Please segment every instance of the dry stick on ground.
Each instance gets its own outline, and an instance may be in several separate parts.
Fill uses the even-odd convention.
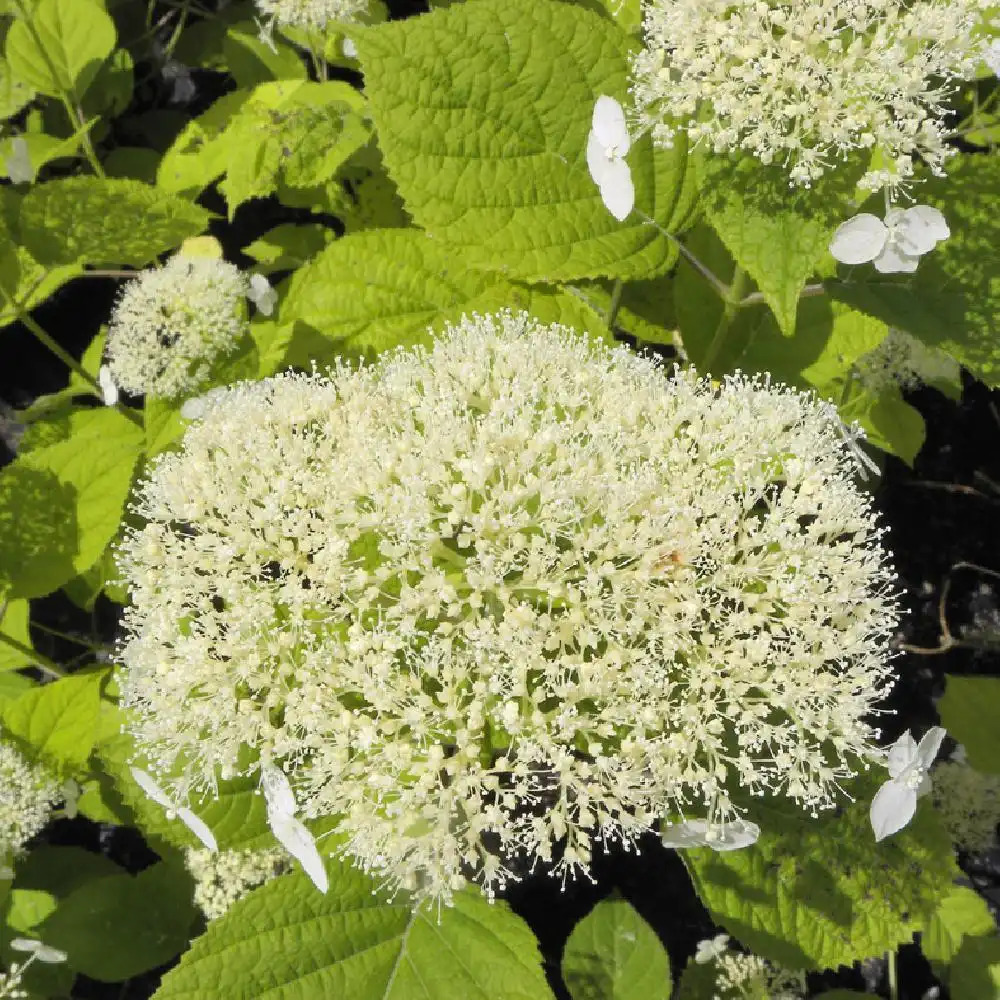
[[[956,648],[975,648],[977,644],[956,638],[951,631],[947,619],[947,601],[950,591],[953,572],[962,569],[969,569],[1000,580],[1000,573],[974,563],[962,561],[952,565],[946,574],[938,604],[938,616],[941,633],[938,647],[924,647],[903,643],[895,644],[898,649],[923,655],[940,655]]]

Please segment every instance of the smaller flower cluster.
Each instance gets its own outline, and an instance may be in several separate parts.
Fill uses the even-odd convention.
[[[758,1000],[763,997],[773,1000],[801,1000],[805,995],[806,984],[804,974],[800,971],[792,971],[776,966],[760,956],[738,952],[729,948],[729,935],[721,934],[713,938],[699,942],[694,960],[697,964],[714,963],[716,975],[714,1000]]]
[[[244,299],[250,298],[265,315],[271,313],[275,295],[261,275],[245,276],[234,265],[217,258],[177,254],[160,267],[143,271],[123,289],[110,319],[106,344],[107,374],[101,373],[106,402],[111,402],[115,385],[132,393],[170,399],[187,394],[201,387],[213,361],[232,352],[249,327]]]
[[[257,7],[262,14],[271,17],[273,22],[279,26],[290,26],[313,30],[322,30],[331,22],[356,22],[368,9],[368,0],[257,0]]]
[[[62,797],[58,784],[43,766],[30,762],[14,747],[0,740],[0,860],[20,851],[26,843],[46,825],[53,807]]]
[[[279,847],[261,850],[225,850],[216,852],[206,849],[189,849],[186,854],[186,865],[195,881],[194,901],[210,922],[222,916],[240,899],[253,889],[269,881],[287,869],[287,855]]]
[[[936,766],[931,775],[933,801],[954,843],[961,849],[969,851],[986,851],[995,844],[997,825],[1000,821],[1000,776],[982,773],[962,762],[948,761]]]
[[[807,186],[855,150],[879,152],[883,165],[871,170],[862,182],[869,190],[894,189],[912,178],[914,158],[921,157],[936,174],[951,151],[946,147],[945,104],[955,80],[972,77],[989,47],[978,29],[990,0],[928,0],[914,4],[905,0],[744,0],[644,0],[645,48],[633,58],[633,91],[638,121],[658,145],[669,146],[678,130],[717,153],[744,149],[765,164],[775,162],[787,168],[791,184]]]
[[[861,357],[854,363],[854,376],[869,393],[877,394],[892,386],[907,390],[941,379],[953,381],[959,377],[960,367],[956,361],[943,352],[927,346],[903,330],[890,328],[888,335],[878,346]]]

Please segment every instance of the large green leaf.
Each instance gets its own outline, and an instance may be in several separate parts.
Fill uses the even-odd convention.
[[[366,104],[359,93],[343,81],[310,82],[296,78],[263,83],[253,89],[237,91],[220,98],[208,111],[185,127],[165,155],[158,170],[157,183],[161,189],[193,195],[221,176],[220,186],[231,215],[240,204],[252,198],[267,196],[283,186],[306,189],[329,182],[352,156],[369,141],[372,126],[361,116]]]
[[[833,229],[851,213],[851,200],[859,171],[841,169],[831,172],[809,189],[790,189],[785,171],[777,167],[765,167],[750,156],[733,163],[717,157],[699,156],[706,216],[739,266],[754,280],[774,314],[781,332],[788,336],[795,332],[799,295],[826,253]]]
[[[66,951],[71,969],[105,982],[119,982],[128,979],[165,963],[185,947],[197,915],[192,903],[192,883],[183,866],[177,861],[157,863],[134,876],[125,874],[100,877],[86,882],[68,894],[49,918],[38,927],[37,933],[46,943]]]
[[[855,803],[814,819],[791,808],[756,807],[754,817],[763,831],[756,845],[723,854],[703,848],[682,852],[698,893],[716,920],[749,949],[789,968],[832,968],[894,949],[930,924],[939,902],[958,873],[949,838],[931,808],[921,808],[906,829],[876,844],[867,813],[879,779],[867,775],[847,788]]]
[[[975,890],[962,886],[953,886],[949,892],[941,901],[921,938],[921,951],[930,960],[949,964],[958,952],[962,942],[966,937],[989,934],[996,929],[996,923],[985,900]]]
[[[45,760],[71,771],[85,764],[95,743],[99,716],[100,688],[106,677],[106,670],[67,676],[49,684],[36,686],[16,700],[5,704],[0,712],[4,729],[27,744]]]
[[[142,266],[154,260],[158,255],[179,245],[184,239],[202,233],[211,215],[206,210],[180,197],[169,194],[138,181],[87,176],[75,176],[49,181],[35,186],[26,194],[21,204],[18,225],[20,239],[26,248],[43,264],[68,265],[76,263]]]
[[[626,900],[604,900],[576,925],[566,943],[562,959],[562,976],[573,1000],[668,1000],[672,988],[669,957],[653,930]]]
[[[1000,184],[1000,156],[955,156],[945,178],[928,180],[919,190],[920,201],[937,206],[945,215],[952,235],[921,260],[917,272],[910,276],[886,276],[869,269],[855,268],[849,279],[827,282],[828,291],[838,299],[906,331],[927,344],[947,352],[989,385],[1000,386],[1000,343],[996,335],[996,317],[1000,309],[1000,214],[996,210],[996,193]]]
[[[995,1000],[1000,996],[1000,937],[994,936],[968,937],[963,943],[953,963],[949,980],[950,994],[956,1000],[972,999]]]
[[[1000,773],[1000,734],[996,721],[996,708],[1000,703],[1000,678],[948,675],[945,693],[937,705],[943,724],[951,736],[965,747],[969,764],[979,770],[995,774]]]
[[[42,266],[23,246],[18,245],[15,221],[20,208],[21,198],[10,186],[0,186],[0,329],[18,320],[18,309],[28,312],[81,270],[77,264],[51,269]]]
[[[0,588],[6,583],[11,597],[34,597],[46,595],[94,564],[117,531],[142,442],[142,431],[112,408],[78,410],[69,415],[67,439],[23,453],[0,473]]]
[[[527,309],[544,322],[558,321],[600,334],[604,327],[597,315],[568,293],[514,284],[490,274],[467,269],[448,248],[415,228],[356,232],[332,243],[291,278],[279,315],[281,324],[294,324],[282,363],[306,367],[313,361],[329,362],[338,354],[374,353],[402,344],[427,341],[429,324],[439,328],[445,320],[456,320],[464,313],[493,311],[502,308]]]
[[[21,646],[31,648],[32,642],[29,632],[29,601],[22,599],[5,599],[0,595],[0,671],[19,669],[30,665],[34,661],[28,654],[3,641],[5,635]]]
[[[166,976],[155,996],[158,1000],[216,1000],[222,982],[228,996],[294,1000],[310,997],[339,997],[362,1000],[551,1000],[535,939],[526,925],[501,902],[490,904],[474,889],[457,894],[454,907],[414,911],[402,893],[389,902],[375,892],[371,879],[344,863],[330,862],[330,892],[321,895],[304,876],[293,874],[276,878],[235,904],[225,916],[216,920]]]
[[[102,6],[89,0],[39,0],[28,19],[15,21],[7,35],[5,52],[12,71],[21,81],[43,94],[55,97],[66,95],[81,98],[114,48],[116,35],[114,23]]]
[[[35,95],[33,89],[14,75],[6,59],[0,57],[0,120],[10,118],[17,114]]]
[[[237,207],[249,199],[270,195],[281,183],[294,188],[308,188],[330,181],[346,161],[370,139],[372,126],[361,116],[363,102],[356,91],[341,81],[318,83],[294,80],[264,83],[257,87],[229,123],[220,140],[228,150],[225,166],[226,176],[220,184],[220,190],[226,198],[231,219]]]
[[[466,266],[488,268],[522,280],[566,280],[604,276],[645,278],[669,266],[677,254],[672,241],[642,217],[651,217],[670,232],[680,231],[693,205],[694,177],[688,175],[685,142],[654,155],[648,135],[634,144],[628,156],[636,193],[636,210],[621,224],[607,211],[587,168],[585,153],[595,99],[604,93],[625,102],[630,38],[598,14],[551,0],[479,0],[355,33],[385,163],[414,221],[451,246]]]

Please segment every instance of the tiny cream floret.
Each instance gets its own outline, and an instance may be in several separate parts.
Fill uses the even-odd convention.
[[[946,105],[958,79],[973,78],[989,44],[978,28],[991,0],[744,0],[643,0],[645,46],[632,60],[632,90],[638,123],[660,145],[669,146],[679,130],[717,154],[742,149],[764,163],[782,166],[793,185],[807,186],[850,155],[878,152],[883,165],[871,168],[861,183],[868,189],[893,192],[911,182],[914,162],[919,157],[937,174],[952,151],[947,145]]]
[[[854,482],[859,463],[841,435],[836,409],[812,396],[738,375],[713,384],[517,313],[469,316],[440,332],[430,349],[399,350],[360,370],[342,365],[325,376],[289,374],[232,387],[205,403],[177,450],[157,458],[133,510],[145,525],[128,530],[118,558],[132,595],[118,656],[129,731],[176,801],[215,794],[218,777],[252,776],[261,782],[271,819],[337,817],[335,850],[394,887],[444,902],[471,876],[490,893],[504,887],[517,854],[563,875],[589,870],[593,840],[630,846],[663,821],[696,823],[696,833],[720,845],[757,835],[731,793],[780,796],[812,811],[834,805],[840,784],[871,756],[875,734],[865,719],[891,684],[888,643],[897,623],[892,574],[868,497]]]

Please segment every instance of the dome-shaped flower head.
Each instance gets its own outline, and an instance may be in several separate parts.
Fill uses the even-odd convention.
[[[248,327],[245,297],[250,289],[247,278],[233,265],[218,258],[177,255],[160,267],[143,271],[123,287],[110,319],[105,349],[108,370],[114,384],[131,393],[171,399],[196,391],[203,382],[213,361],[233,351]]]
[[[763,162],[784,166],[793,184],[807,186],[854,150],[878,150],[883,164],[866,175],[862,185],[871,190],[894,190],[911,176],[917,155],[937,174],[950,151],[945,145],[947,100],[956,79],[974,76],[989,42],[978,29],[990,0],[739,0],[643,0],[645,47],[633,58],[633,91],[639,124],[652,130],[655,143],[669,146],[677,129],[716,152],[744,149]]]
[[[28,762],[16,748],[6,742],[0,742],[0,862],[17,852],[46,825],[53,807],[62,797],[58,784],[43,766]]]
[[[833,407],[808,395],[737,376],[717,385],[690,374],[671,376],[655,363],[518,314],[499,313],[448,326],[429,350],[400,351],[362,369],[338,368],[327,377],[286,374],[208,398],[177,452],[158,457],[134,510],[147,522],[127,535],[119,560],[133,594],[119,656],[129,727],[144,757],[178,796],[212,794],[218,778],[240,773],[264,781],[274,765],[288,777],[286,814],[338,817],[338,848],[387,882],[446,900],[467,875],[493,891],[509,877],[513,855],[554,863],[557,873],[588,868],[592,838],[629,845],[663,820],[701,820],[703,833],[737,828],[751,792],[789,798],[811,809],[832,805],[837,784],[873,746],[865,717],[890,683],[886,647],[896,621],[890,573],[868,501],[853,480],[857,464]]]
[[[264,15],[272,17],[272,22],[280,26],[290,26],[313,30],[322,30],[331,22],[340,22],[349,23],[356,22],[368,9],[368,0],[256,0],[259,11]]]

